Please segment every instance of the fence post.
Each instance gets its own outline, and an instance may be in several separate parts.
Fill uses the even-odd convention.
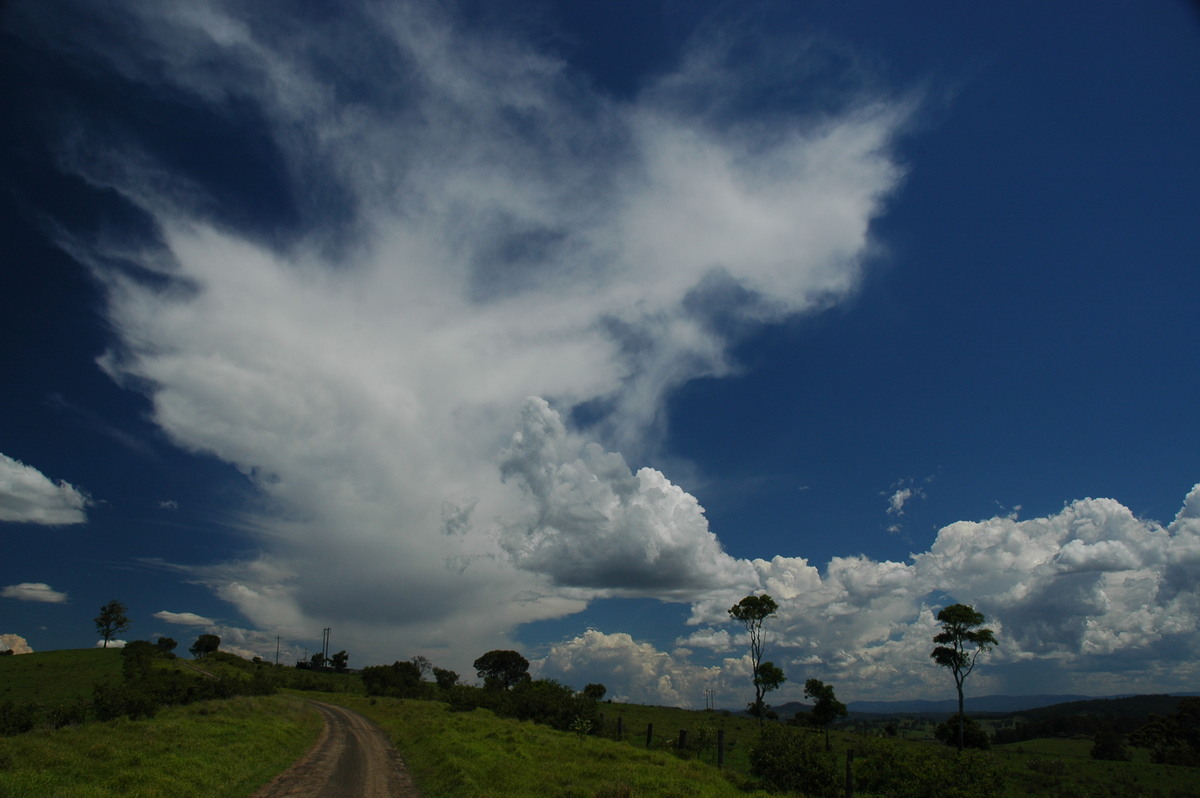
[[[847,752],[845,784],[845,798],[853,798],[854,793],[853,772],[854,750],[850,748]]]
[[[647,724],[646,741],[646,747],[649,748],[651,747],[653,738],[653,722]]]
[[[723,768],[724,753],[725,745],[725,730],[720,728],[717,732],[717,765],[718,769]]]

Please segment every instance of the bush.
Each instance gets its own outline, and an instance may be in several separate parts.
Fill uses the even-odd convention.
[[[856,784],[862,791],[897,798],[923,798],[934,795],[944,798],[993,798],[1002,794],[1004,778],[999,764],[994,756],[976,751],[965,751],[959,754],[942,751],[914,751],[893,743],[880,741],[871,746],[856,762],[855,775]]]
[[[32,730],[35,724],[37,706],[30,703],[19,704],[12,701],[6,701],[0,704],[0,736],[11,736],[24,733]]]
[[[759,778],[765,788],[774,792],[798,792],[814,796],[835,796],[838,786],[838,769],[835,755],[825,751],[822,741],[808,733],[775,725],[763,727],[758,743],[750,749],[749,756],[752,773]]]
[[[964,748],[972,748],[980,750],[990,750],[990,740],[987,734],[974,719],[968,716],[960,716],[956,714],[937,726],[935,730],[935,738],[947,745],[957,748],[959,737],[959,717],[963,718],[963,742]]]

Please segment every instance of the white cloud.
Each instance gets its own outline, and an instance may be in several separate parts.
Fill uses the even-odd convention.
[[[36,469],[0,453],[0,521],[56,526],[83,523],[87,520],[83,509],[91,503],[86,495],[65,481],[53,482]]]
[[[32,649],[25,638],[15,634],[0,634],[0,651],[6,651],[11,650],[15,655],[34,653]]]
[[[47,583],[27,583],[7,586],[0,592],[0,596],[25,601],[52,603],[68,603],[68,594],[53,590]]]
[[[113,190],[144,211],[161,232],[161,249],[142,242],[64,237],[62,242],[104,282],[116,344],[100,363],[114,379],[150,394],[154,419],[178,445],[234,463],[258,484],[268,508],[244,519],[262,552],[241,562],[187,569],[265,632],[309,637],[328,624],[365,657],[396,658],[395,640],[460,669],[481,651],[505,645],[518,624],[575,612],[596,596],[625,594],[683,598],[714,582],[734,594],[753,584],[757,567],[724,555],[696,500],[655,470],[626,465],[654,450],[667,392],[692,378],[729,372],[728,348],[739,325],[823,307],[856,288],[869,223],[902,176],[887,148],[911,107],[858,95],[817,118],[798,105],[734,126],[698,90],[734,50],[699,40],[675,73],[627,103],[604,98],[561,63],[513,37],[474,34],[429,6],[365,6],[311,34],[200,2],[184,10],[139,4],[105,26],[79,28],[75,45],[98,53],[126,78],[224,115],[230,98],[255,109],[277,154],[296,226],[280,238],[227,210],[206,177],[175,172],[124,142],[89,140],[62,160],[93,185]],[[721,73],[722,93],[766,76],[788,83],[792,64],[761,63]],[[587,405],[587,431],[559,420]]]
[[[127,641],[119,639],[109,639],[107,642],[107,646],[103,639],[99,639],[94,644],[93,648],[122,648],[127,645]]]
[[[177,613],[165,610],[153,613],[153,617],[168,623],[189,626],[212,626],[216,623],[210,619],[191,612]]]

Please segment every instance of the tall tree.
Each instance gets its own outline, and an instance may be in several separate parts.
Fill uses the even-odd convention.
[[[750,636],[752,673],[752,679],[755,690],[755,700],[750,706],[751,712],[759,718],[761,727],[766,709],[763,698],[766,692],[776,688],[786,679],[782,671],[771,663],[762,663],[763,647],[763,635],[762,628],[764,621],[778,610],[778,604],[767,594],[747,596],[728,610],[730,617],[743,624]]]
[[[848,716],[848,710],[845,704],[837,700],[833,686],[825,684],[818,679],[810,678],[805,682],[804,693],[806,697],[814,700],[814,705],[809,716],[813,724],[824,729],[826,751],[830,750],[829,733],[829,728],[836,718]]]
[[[932,639],[936,645],[930,655],[937,664],[950,670],[955,681],[958,700],[958,749],[961,753],[964,746],[964,681],[973,670],[979,655],[998,644],[992,629],[982,627],[986,617],[969,605],[953,604],[942,609],[936,617],[943,629]]]
[[[347,669],[349,656],[345,650],[342,650],[331,656],[330,661],[332,666],[337,673],[344,673]]]
[[[474,661],[473,665],[479,677],[484,679],[484,688],[497,689],[507,689],[530,679],[528,672],[529,662],[517,652],[512,650],[491,650]]]
[[[99,614],[94,620],[96,630],[102,636],[105,649],[114,635],[129,628],[130,622],[126,615],[127,607],[117,600],[112,600],[101,607]]]

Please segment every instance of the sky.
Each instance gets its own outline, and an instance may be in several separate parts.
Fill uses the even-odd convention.
[[[789,679],[768,701],[798,700],[808,677],[832,683],[842,701],[951,697],[954,683],[929,657],[939,608],[960,601],[981,610],[1000,642],[968,680],[969,694],[1105,694],[1195,690],[1200,660],[1200,311],[1200,12],[1194,3],[932,3],[499,0],[313,3],[54,0],[3,4],[0,90],[0,635],[13,650],[93,647],[99,606],[116,598],[130,610],[125,640],[218,634],[229,651],[291,663],[320,649],[323,628],[357,667],[421,655],[474,681],[471,661],[492,648],[521,650],[535,674],[577,686],[600,681],[613,698],[685,706],[741,706],[752,699],[747,636],[726,611],[743,596],[767,591],[781,608],[766,624],[766,655]]]

